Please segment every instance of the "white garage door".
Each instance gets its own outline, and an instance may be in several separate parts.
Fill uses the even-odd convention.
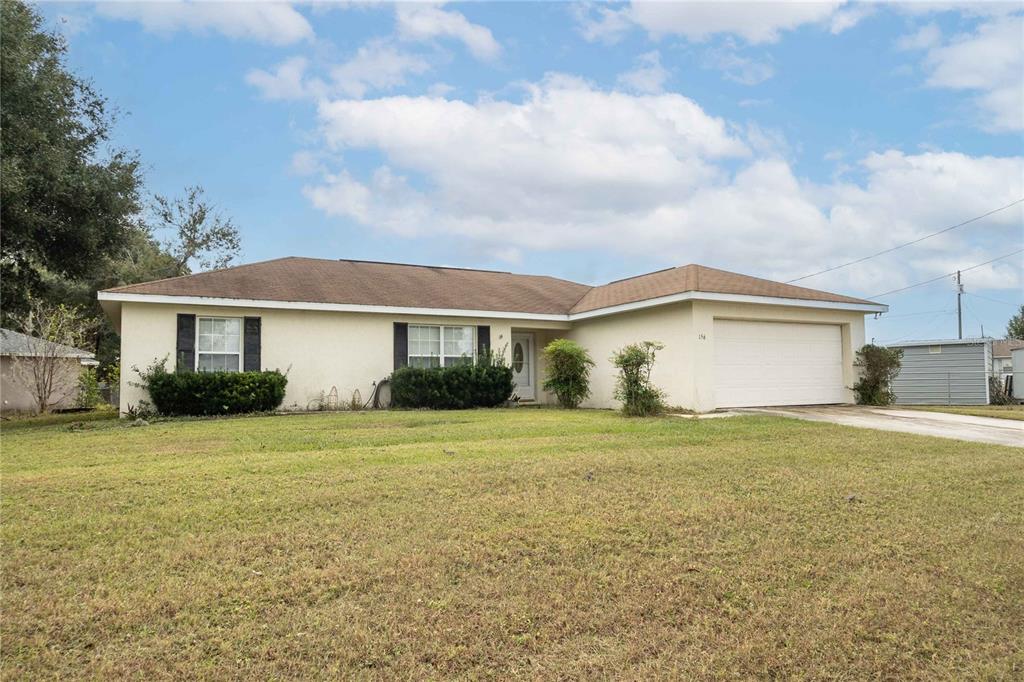
[[[836,325],[715,320],[714,327],[716,406],[723,407],[799,405],[843,403],[846,399],[843,386],[841,328]]]

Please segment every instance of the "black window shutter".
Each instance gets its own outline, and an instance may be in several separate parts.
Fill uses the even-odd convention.
[[[244,317],[243,367],[243,371],[261,371],[261,317]]]
[[[478,356],[484,356],[489,351],[491,346],[490,337],[490,326],[485,325],[477,326],[477,346]]]
[[[176,372],[191,372],[195,370],[195,350],[196,316],[188,314],[177,314]]]
[[[408,324],[396,322],[394,325],[394,370],[408,365]]]

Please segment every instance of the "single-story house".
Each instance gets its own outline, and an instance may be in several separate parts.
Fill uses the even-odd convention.
[[[740,406],[847,403],[853,401],[854,354],[864,343],[864,314],[887,311],[884,304],[694,265],[670,268],[594,287],[548,276],[376,262],[289,257],[198,274],[109,289],[97,294],[102,306],[121,336],[121,410],[144,399],[131,369],[167,357],[171,365],[185,371],[281,369],[289,374],[285,408],[302,409],[335,386],[343,398],[358,390],[364,398],[396,368],[404,366],[445,366],[488,349],[504,354],[515,370],[516,394],[525,403],[553,403],[543,388],[543,346],[557,337],[571,338],[586,347],[595,361],[588,407],[614,407],[615,371],[609,360],[614,350],[633,342],[652,340],[664,343],[652,375],[671,405],[701,411]]]
[[[901,368],[892,385],[896,404],[947,405],[984,405],[990,403],[989,380],[991,373],[992,340],[988,338],[969,338],[964,339],[911,341],[894,344],[888,347],[904,350]]]
[[[73,407],[78,395],[78,383],[82,367],[99,365],[93,353],[61,344],[52,343],[18,332],[0,328],[0,411],[5,413],[28,412],[34,413],[39,409],[35,391],[26,386],[22,379],[31,362],[39,362],[42,355],[49,359],[44,361],[53,363],[53,388],[51,409],[63,409]],[[19,378],[18,364],[23,365]]]
[[[993,376],[1000,377],[1013,374],[1012,350],[1024,348],[1024,340],[1016,339],[1003,339],[992,341],[991,353],[992,357],[992,372]]]
[[[1012,397],[1019,401],[1024,402],[1024,346],[1011,350],[1013,371],[1012,372],[1011,393]]]

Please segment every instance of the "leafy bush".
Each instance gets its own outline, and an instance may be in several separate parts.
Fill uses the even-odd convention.
[[[664,348],[662,343],[645,341],[637,344],[631,344],[615,352],[612,357],[612,362],[620,370],[615,391],[615,398],[623,402],[623,412],[629,416],[648,416],[662,413],[665,409],[664,392],[652,384],[650,377],[655,360],[656,352]]]
[[[566,339],[557,339],[550,342],[543,350],[546,367],[546,376],[543,389],[555,394],[560,405],[565,408],[575,408],[590,395],[589,384],[590,369],[595,365],[585,349],[576,342]]]
[[[97,407],[102,401],[97,373],[95,367],[83,367],[80,372],[78,383],[78,395],[76,402],[76,407],[91,409]]]
[[[252,372],[192,372],[174,373],[166,372],[166,358],[138,373],[142,379],[141,385],[148,390],[153,406],[160,415],[216,415],[261,412],[271,411],[279,407],[284,398],[287,379],[280,371]]]
[[[494,407],[504,404],[511,396],[514,389],[512,369],[496,356],[489,353],[480,357],[475,364],[467,364],[444,368],[418,368],[406,367],[395,370],[391,377],[391,406],[399,408],[462,409],[481,407]]]
[[[852,386],[858,404],[881,406],[892,404],[896,397],[891,388],[891,383],[900,370],[903,354],[903,349],[892,349],[867,343],[858,351],[855,366],[862,369],[861,378]]]

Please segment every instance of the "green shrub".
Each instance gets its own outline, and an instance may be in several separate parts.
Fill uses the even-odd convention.
[[[615,352],[612,357],[612,362],[620,370],[615,391],[615,398],[623,403],[623,412],[629,416],[649,416],[659,414],[665,411],[664,392],[653,385],[650,378],[657,351],[664,348],[662,343],[646,341],[636,344],[631,344]]]
[[[153,407],[160,415],[192,415],[197,416],[265,412],[275,410],[283,401],[288,378],[279,371],[253,372],[190,372],[174,373],[166,372],[166,358],[161,362],[155,363],[139,374],[142,379],[141,385],[148,390]]]
[[[903,355],[903,349],[892,349],[867,343],[857,352],[855,366],[862,369],[861,378],[852,386],[858,404],[881,406],[892,404],[896,397],[891,388],[892,381],[899,372]]]
[[[97,373],[95,367],[83,367],[80,372],[78,383],[78,396],[76,400],[76,407],[91,409],[97,407],[102,401]]]
[[[489,353],[480,357],[475,364],[467,364],[444,368],[418,368],[406,367],[395,370],[391,377],[391,406],[401,408],[457,409],[500,406],[510,398],[514,389],[512,369],[496,356]]]
[[[546,376],[543,386],[544,390],[555,393],[560,405],[565,408],[575,408],[590,395],[589,384],[590,371],[594,363],[585,349],[576,342],[566,339],[557,339],[550,342],[543,350],[546,368]]]

